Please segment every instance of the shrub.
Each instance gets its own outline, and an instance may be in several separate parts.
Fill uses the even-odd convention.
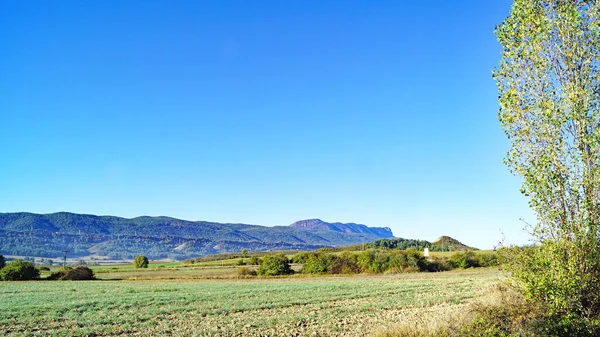
[[[254,270],[250,268],[246,267],[240,267],[236,269],[236,272],[238,276],[256,276],[257,274],[258,273]]]
[[[500,259],[498,253],[480,253],[482,254],[477,254],[476,258],[480,267],[487,267],[496,266],[500,265]]]
[[[250,257],[247,261],[246,265],[259,265],[263,262],[262,261],[260,258],[256,257]]]
[[[463,268],[479,267],[479,261],[476,255],[473,251],[468,251],[464,252],[459,252],[455,253],[450,257],[449,261],[450,265],[454,268]]]
[[[332,263],[335,259],[335,256],[328,254],[314,254],[308,258],[304,264],[302,269],[302,273],[309,274],[324,274],[328,273],[331,269]]]
[[[458,335],[471,337],[482,336],[558,336],[573,337],[600,336],[600,322],[579,316],[573,313],[567,314],[556,314],[549,311],[545,303],[529,301],[520,291],[509,285],[499,284],[496,289],[490,289],[492,296],[500,297],[494,300],[478,303],[472,309],[475,318],[458,329]]]
[[[430,272],[435,272],[452,270],[453,269],[447,259],[441,258],[434,258],[430,261],[427,261],[427,263],[426,270]]]
[[[50,280],[95,280],[94,272],[88,267],[84,266],[79,266],[75,268],[69,267],[64,267],[60,269],[60,270],[56,272],[51,274],[48,278]]]
[[[0,269],[2,269],[5,265],[6,264],[4,256],[1,253],[0,256]]]
[[[6,264],[0,271],[0,279],[3,280],[8,281],[31,280],[39,278],[39,271],[35,267],[33,263],[27,261],[19,260],[15,260]]]
[[[246,264],[244,260],[245,259],[238,259],[236,262],[236,263],[238,266],[242,266]]]
[[[258,275],[269,276],[282,275],[286,275],[294,273],[290,266],[288,260],[286,256],[282,254],[275,255],[265,256],[257,271]]]
[[[134,263],[133,261],[134,268],[148,268],[148,264],[149,262],[147,257],[143,255],[139,255],[134,258]]]
[[[360,269],[357,263],[357,254],[352,254],[348,252],[343,252],[338,258],[334,260],[329,271],[332,274],[352,274],[359,273]]]
[[[315,253],[309,252],[301,252],[294,255],[293,255],[291,259],[292,263],[302,264],[306,263],[306,262],[310,257],[315,255]]]

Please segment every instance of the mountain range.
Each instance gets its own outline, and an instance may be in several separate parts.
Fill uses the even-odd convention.
[[[317,219],[302,220],[287,226],[268,227],[255,225],[183,220],[169,217],[159,217],[141,216],[132,219],[113,216],[101,216],[63,212],[48,214],[20,213],[0,213],[0,254],[56,258],[62,256],[64,250],[69,250],[69,257],[94,257],[100,259],[129,259],[142,253],[152,259],[171,258],[176,260],[211,254],[230,252],[238,252],[245,248],[250,251],[289,250],[310,250],[325,247],[335,247],[370,242],[378,239],[395,237],[389,227],[369,227],[361,224],[349,223],[330,223]]]

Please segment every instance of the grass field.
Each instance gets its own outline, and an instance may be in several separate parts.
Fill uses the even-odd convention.
[[[186,279],[167,280],[151,271],[157,279],[113,281],[109,280],[77,282],[61,281],[5,282],[0,289],[0,335],[15,336],[79,335],[232,336],[290,336],[305,335],[338,336],[342,335],[353,336],[368,335],[412,317],[440,314],[458,310],[486,292],[487,287],[495,283],[502,275],[495,269],[477,269],[462,271],[375,276],[354,276],[311,278],[306,277],[203,280]]]

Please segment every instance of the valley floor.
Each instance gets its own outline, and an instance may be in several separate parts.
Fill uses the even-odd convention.
[[[306,277],[203,280],[191,279],[168,280],[164,279],[132,280],[2,282],[0,289],[0,336],[90,335],[185,336],[367,336],[394,330],[395,326],[443,319],[466,308],[468,304],[484,295],[503,275],[495,268],[462,270],[448,272],[374,276]]]

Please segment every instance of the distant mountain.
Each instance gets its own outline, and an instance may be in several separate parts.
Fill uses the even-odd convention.
[[[333,231],[343,233],[353,233],[376,236],[380,238],[392,238],[394,237],[390,228],[386,227],[367,227],[366,225],[351,223],[331,223],[325,222],[319,219],[311,219],[305,220],[298,221],[290,225],[290,227],[304,229],[314,231]]]
[[[253,251],[280,250],[310,250],[323,247],[334,247],[369,242],[382,238],[392,238],[393,234],[389,228],[374,228],[356,224],[328,223],[318,220],[306,220],[297,222],[289,226],[280,226],[270,227],[242,224],[217,223],[202,221],[189,221],[168,217],[157,217],[143,216],[130,219],[112,216],[101,216],[62,212],[50,214],[18,213],[0,213],[0,254],[48,257],[60,257],[63,250],[70,250],[69,256],[73,257],[94,255],[99,258],[131,258],[139,254],[144,254],[153,259],[162,258],[182,259],[226,252],[237,252],[244,248]]]
[[[455,251],[462,250],[477,250],[477,248],[472,247],[468,246],[453,238],[448,236],[442,236],[432,243],[438,246],[443,248],[445,250]]]

